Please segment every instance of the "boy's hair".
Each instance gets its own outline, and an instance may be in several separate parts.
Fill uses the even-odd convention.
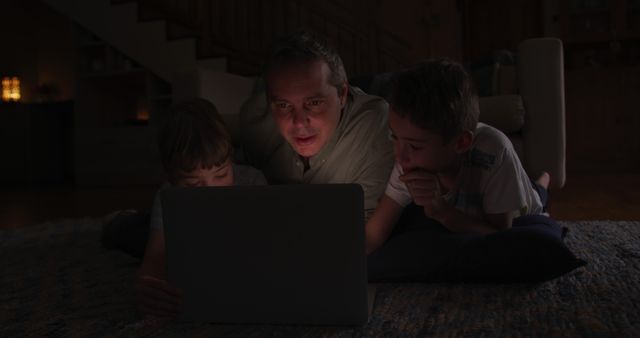
[[[318,60],[326,62],[331,72],[329,82],[333,86],[341,93],[347,80],[346,72],[342,60],[338,54],[325,40],[314,34],[308,31],[302,30],[284,37],[277,41],[273,47],[269,60],[265,68],[264,75],[287,66],[304,64]]]
[[[444,143],[448,143],[465,130],[475,131],[479,116],[478,97],[472,80],[461,64],[447,59],[438,59],[425,61],[413,67],[401,71],[395,74],[392,80],[392,88],[389,99],[391,108],[402,117],[408,116],[411,122],[420,127],[442,136]]]
[[[209,168],[222,165],[231,158],[233,150],[232,140],[220,115],[214,105],[205,99],[192,99],[173,105],[158,138],[158,144],[162,163],[171,183],[176,184],[180,174],[187,173],[199,168]]]

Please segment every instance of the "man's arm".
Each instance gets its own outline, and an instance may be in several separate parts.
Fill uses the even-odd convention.
[[[350,87],[349,92],[352,97],[349,101],[344,114],[349,111],[347,115],[351,120],[351,126],[342,139],[342,143],[350,145],[341,153],[342,161],[349,159],[349,163],[342,164],[351,168],[347,178],[347,183],[357,183],[361,185],[364,191],[365,216],[368,220],[372,215],[385,190],[393,167],[394,159],[393,146],[389,136],[388,122],[387,118],[388,112],[388,104],[381,98],[365,94],[358,88]]]
[[[392,199],[385,194],[384,194],[380,200],[376,210],[368,221],[365,228],[366,238],[366,253],[368,254],[374,251],[378,248],[383,245],[390,235],[402,212],[403,208]]]
[[[358,178],[354,183],[358,183],[362,186],[364,194],[364,203],[365,221],[371,218],[384,195],[384,190],[386,187],[391,169],[385,168],[388,167],[388,160],[383,159],[372,165],[372,168]]]
[[[375,137],[376,144],[362,157],[363,165],[354,183],[358,183],[362,186],[364,193],[364,199],[365,217],[367,220],[371,217],[383,195],[393,168],[394,159],[392,146],[386,135],[386,130],[378,133]]]

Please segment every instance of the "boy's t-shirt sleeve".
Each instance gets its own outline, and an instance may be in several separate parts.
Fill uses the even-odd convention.
[[[397,203],[402,207],[406,207],[407,205],[411,203],[412,199],[405,184],[401,181],[400,181],[399,177],[402,173],[402,169],[400,165],[396,162],[392,170],[385,192],[386,195]]]
[[[514,161],[513,156],[506,148],[500,157],[500,162],[496,163],[495,169],[486,184],[486,189],[484,193],[483,208],[487,214],[498,214],[513,211],[519,211],[527,205],[523,195],[524,188],[518,176],[518,167]]]
[[[483,205],[484,212],[488,214],[497,214],[514,211],[518,212],[518,216],[533,213],[539,213],[541,210],[541,203],[537,194],[532,188],[530,179],[523,168],[511,143],[507,137],[503,134],[495,133],[493,143],[493,147],[495,151],[496,159],[490,174],[485,183]]]
[[[233,168],[234,172],[234,185],[242,186],[261,185],[268,185],[267,181],[265,177],[261,171],[253,167],[245,165],[238,165],[234,164]]]

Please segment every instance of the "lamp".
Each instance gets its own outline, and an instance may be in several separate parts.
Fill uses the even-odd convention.
[[[20,85],[20,81],[18,77],[15,76],[11,77],[2,77],[2,101],[7,102],[18,102],[21,98]]]
[[[2,80],[2,102],[6,102],[10,101],[11,91],[10,87],[11,83],[11,81],[9,77],[3,77]]]

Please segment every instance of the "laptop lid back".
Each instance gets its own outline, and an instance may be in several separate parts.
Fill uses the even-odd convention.
[[[367,282],[364,240],[363,195],[361,187],[356,184],[337,184],[333,185],[286,185],[185,188],[169,188],[161,193],[169,281],[185,292],[182,319],[226,323],[278,323],[332,325],[361,325],[367,322]]]

